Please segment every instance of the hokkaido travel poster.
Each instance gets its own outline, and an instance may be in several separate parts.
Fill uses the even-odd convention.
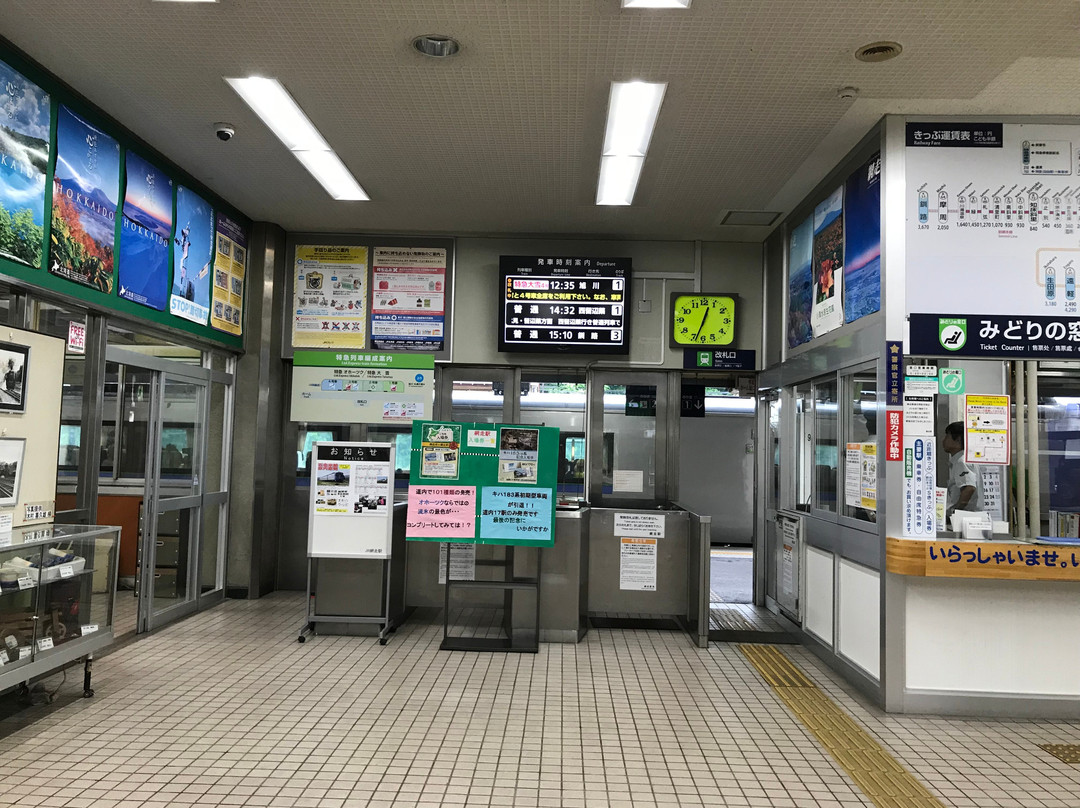
[[[844,261],[844,248],[843,185],[815,207],[814,220],[813,261],[812,266],[814,289],[812,324],[813,333],[816,337],[843,325],[844,319],[842,296]]]
[[[166,306],[169,281],[170,240],[172,235],[172,180],[157,168],[129,150],[126,155],[126,185],[118,269],[120,297],[162,311]]]
[[[880,212],[881,185],[880,180],[881,158],[878,153],[847,179],[844,205],[844,287],[843,291],[845,322],[852,322],[880,309],[880,259],[881,255]]]
[[[115,139],[86,122],[61,104],[58,115],[56,164],[54,175],[50,272],[110,294],[114,284],[114,249],[116,208],[119,195],[119,145]]]
[[[789,348],[809,341],[814,336],[811,323],[813,291],[813,282],[811,269],[813,238],[813,217],[808,218],[792,230],[789,243],[789,258],[787,339]]]
[[[40,269],[44,234],[45,191],[50,145],[50,96],[5,63],[0,62],[0,257]]]
[[[210,276],[214,238],[214,211],[210,204],[182,185],[177,187],[176,198],[176,231],[173,241],[173,279],[170,301],[170,312],[174,315],[204,325],[208,322],[210,307]]]

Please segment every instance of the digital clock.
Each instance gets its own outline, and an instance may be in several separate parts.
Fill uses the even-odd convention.
[[[734,295],[676,292],[671,294],[671,308],[669,338],[669,347],[725,346],[734,343],[736,319],[736,300]]]

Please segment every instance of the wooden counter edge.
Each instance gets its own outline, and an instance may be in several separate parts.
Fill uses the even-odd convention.
[[[1005,580],[1080,581],[1080,566],[1074,566],[1074,562],[1080,559],[1080,548],[1074,546],[996,542],[966,542],[947,539],[921,539],[886,537],[886,570],[891,573],[910,576]],[[968,551],[977,546],[986,554],[1010,550],[1014,552],[1036,550],[1041,553],[1048,551],[1056,551],[1066,563],[1056,566],[1030,566],[1023,564],[1006,567],[996,565],[982,565],[965,560],[955,565],[942,566],[940,562],[928,570],[928,547],[932,544],[948,546],[954,544]]]

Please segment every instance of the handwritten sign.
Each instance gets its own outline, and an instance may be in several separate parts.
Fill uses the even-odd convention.
[[[476,486],[425,486],[410,486],[406,527],[406,538],[474,538],[475,532]]]
[[[481,538],[486,539],[512,539],[533,538],[545,541],[551,534],[552,491],[548,488],[484,487],[482,491],[481,508]]]

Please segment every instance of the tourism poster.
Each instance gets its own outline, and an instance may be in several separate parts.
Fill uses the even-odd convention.
[[[5,63],[0,62],[0,257],[40,269],[44,234],[45,189],[50,147],[50,96]]]
[[[212,328],[237,335],[242,334],[242,311],[247,252],[247,237],[242,225],[219,211],[217,215],[217,227],[215,243],[214,279],[212,287],[212,307],[210,321]]]
[[[813,218],[809,217],[792,231],[789,242],[787,339],[789,348],[808,342],[813,336],[811,322],[812,310],[813,282],[811,270],[813,235]]]
[[[125,164],[126,186],[121,227],[120,254],[118,264],[119,297],[161,311],[165,310],[169,281],[170,240],[172,236],[173,182],[168,176],[133,152],[127,151]]]
[[[377,247],[374,253],[372,307],[372,344],[381,350],[441,351],[444,343],[445,312],[446,250],[441,248]]]
[[[53,191],[50,272],[67,279],[111,294],[114,284],[115,217],[119,195],[119,145],[115,139],[78,117],[62,104],[59,109],[57,128],[57,148]]]
[[[849,323],[880,309],[880,272],[881,240],[880,235],[881,157],[879,152],[847,179],[844,203],[844,282],[843,286],[844,320]]]
[[[815,208],[812,268],[813,278],[813,292],[812,329],[814,335],[818,336],[842,326],[844,319],[842,293],[844,262],[844,246],[843,185],[831,194]]]
[[[210,272],[213,259],[212,254],[214,239],[214,212],[210,204],[182,185],[177,187],[176,198],[176,230],[173,240],[173,280],[170,301],[170,312],[174,315],[203,325],[207,324],[210,307]]]
[[[367,294],[368,248],[363,246],[331,245],[298,245],[295,249],[293,316],[293,346],[315,348],[365,348],[367,335]]]

